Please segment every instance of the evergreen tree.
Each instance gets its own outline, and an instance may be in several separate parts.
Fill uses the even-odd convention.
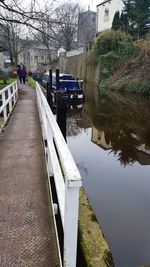
[[[117,11],[114,16],[112,24],[112,29],[115,30],[115,31],[120,29],[122,25],[121,26],[120,13],[121,12]]]
[[[124,5],[124,9],[123,13],[127,15],[129,23],[128,28],[129,28],[129,32],[136,35],[137,39],[138,38],[143,35],[143,29],[144,21],[148,20],[150,17],[150,0],[123,0]]]
[[[123,31],[125,31],[127,34],[129,26],[128,17],[126,13],[122,12],[121,15],[120,19],[122,27],[121,27]]]

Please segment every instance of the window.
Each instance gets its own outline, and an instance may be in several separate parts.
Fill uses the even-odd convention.
[[[38,57],[36,56],[34,56],[34,62],[37,62],[38,61]]]
[[[105,22],[109,21],[109,8],[105,8],[104,13],[104,22]]]

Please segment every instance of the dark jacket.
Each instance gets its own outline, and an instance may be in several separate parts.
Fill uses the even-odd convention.
[[[17,66],[17,72],[18,76],[21,76],[21,67],[19,66]]]
[[[20,68],[20,76],[23,77],[27,77],[27,73],[25,68],[24,66],[21,70]]]

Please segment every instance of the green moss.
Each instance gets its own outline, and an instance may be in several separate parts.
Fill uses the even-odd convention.
[[[91,216],[91,220],[94,222],[98,222],[98,221],[94,213],[92,213]]]
[[[81,189],[80,192],[80,196],[79,215],[79,241],[83,256],[85,264],[85,265],[82,266],[91,267],[114,267],[114,265],[109,265],[107,264],[108,260],[108,252],[106,258],[106,251],[110,250],[102,232],[102,231],[98,223],[95,215],[83,189]]]
[[[112,255],[110,251],[111,250],[105,250],[104,255],[104,260],[108,267],[115,267],[113,260]]]
[[[84,265],[83,267],[92,267],[90,256],[90,253],[88,249],[87,250],[87,245],[85,243],[83,236],[83,231],[81,229],[80,223],[79,221],[78,236],[80,249],[82,252],[82,261],[84,262],[83,266]]]

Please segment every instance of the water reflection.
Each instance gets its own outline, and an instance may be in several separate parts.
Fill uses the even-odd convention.
[[[122,165],[133,164],[136,160],[141,164],[150,164],[150,125],[149,121],[150,107],[150,103],[148,98],[142,98],[138,96],[128,95],[122,95],[118,93],[111,94],[100,97],[98,101],[94,113],[92,109],[91,113],[93,124],[97,127],[93,130],[94,140],[98,145],[99,141],[104,149],[108,149],[115,154]]]
[[[68,112],[68,122],[67,135],[70,136],[77,135],[81,133],[81,128],[84,129],[89,128],[92,124],[92,130],[91,141],[93,142],[105,150],[108,150],[115,155],[123,166],[130,164],[132,164],[137,161],[142,165],[150,165],[150,123],[149,119],[150,111],[150,103],[149,98],[142,98],[138,96],[132,95],[122,95],[118,93],[100,96],[99,96],[98,100],[93,103],[93,99],[90,99],[86,104],[82,110],[73,110]]]
[[[68,144],[79,167],[83,180],[83,184],[89,198],[95,211],[102,228],[111,248],[116,267],[137,267],[141,265],[150,263],[150,227],[150,210],[149,208],[150,196],[149,192],[150,184],[149,174],[150,170],[150,125],[149,119],[150,111],[150,103],[148,98],[141,98],[134,95],[122,95],[118,93],[100,96],[90,93],[95,90],[90,86],[86,94],[86,102],[83,108],[79,111],[67,111],[67,138]]]

